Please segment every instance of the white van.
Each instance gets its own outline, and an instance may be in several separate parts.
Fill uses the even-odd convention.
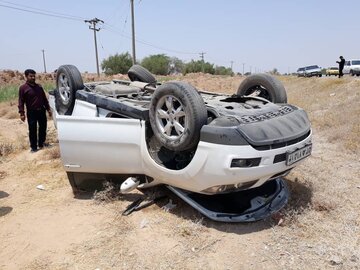
[[[358,59],[354,59],[356,60],[351,60],[345,61],[345,63],[343,71],[344,74],[348,74],[353,75],[351,76],[358,75],[359,77],[360,71],[360,60]]]

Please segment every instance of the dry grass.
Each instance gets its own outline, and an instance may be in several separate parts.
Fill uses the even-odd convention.
[[[108,181],[105,181],[103,184],[103,190],[97,191],[96,190],[93,196],[94,201],[98,203],[107,203],[120,200],[121,196],[119,187]]]
[[[0,157],[4,157],[9,155],[10,154],[15,152],[16,150],[16,148],[14,144],[12,143],[1,142],[0,145]]]
[[[47,160],[52,160],[59,159],[60,157],[60,150],[58,145],[55,145],[48,149],[45,149],[44,156]]]
[[[300,78],[291,78],[281,78],[285,85],[287,90],[290,103],[297,105],[305,109],[307,112],[315,132],[319,132],[325,136],[330,143],[335,143],[344,149],[349,150],[354,153],[359,153],[360,149],[360,121],[357,119],[360,114],[360,80],[348,78],[339,79],[335,78],[324,79],[312,78],[308,79]]]
[[[0,179],[4,179],[7,175],[8,174],[4,171],[0,171]]]

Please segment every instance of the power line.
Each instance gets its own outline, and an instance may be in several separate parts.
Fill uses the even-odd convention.
[[[56,12],[51,11],[43,9],[34,8],[29,6],[23,5],[18,4],[7,1],[0,0],[0,5],[0,7],[26,12],[34,14],[52,17],[71,20],[76,21],[85,21],[84,17],[77,16]],[[137,38],[135,39],[138,43],[164,51],[180,54],[194,55],[199,54],[194,52],[188,52],[170,49],[155,45],[146,41]],[[123,37],[130,39],[132,38],[124,34],[124,32],[128,17],[126,17],[124,24],[123,30],[121,31],[116,27],[112,25],[105,23],[103,29],[119,34]],[[7,3],[2,5],[1,3]],[[11,5],[13,6],[6,5],[7,4]],[[130,3],[128,7],[130,7]]]
[[[180,54],[184,54],[195,55],[199,53],[181,51],[175,50],[170,49],[162,47],[149,43],[138,38],[134,39],[139,43],[155,48],[161,50],[176,53]],[[131,36],[121,33],[121,31],[117,28],[113,26],[106,23],[105,22],[105,27],[102,28],[102,29],[118,34],[123,37],[129,39],[131,39]]]
[[[3,7],[7,8],[21,11],[35,14],[58,18],[71,20],[78,21],[83,21],[83,19],[79,17],[75,17],[70,15],[62,15],[51,12],[50,13],[48,12],[43,11],[31,10],[23,8],[11,6],[0,4],[1,7]]]
[[[113,12],[110,15],[107,19],[108,23],[109,21],[111,25],[114,22],[115,18],[117,22],[118,20],[118,19],[122,18],[124,14],[127,14],[127,10],[126,13],[125,12],[125,8],[127,4],[129,4],[127,0],[122,0],[124,1],[119,1],[121,2],[117,8],[114,8]]]
[[[14,3],[8,1],[0,0],[0,2],[12,5],[13,6],[25,7],[26,8],[31,10],[35,10],[40,11],[46,13],[50,13],[56,15],[68,17],[70,17],[81,20],[85,19],[84,17],[76,16],[63,13],[55,12],[43,9],[35,8],[30,6]]]
[[[123,33],[124,33],[128,18],[129,12],[128,12],[130,8],[130,2],[127,8],[126,15],[126,17],[123,25],[122,32]]]

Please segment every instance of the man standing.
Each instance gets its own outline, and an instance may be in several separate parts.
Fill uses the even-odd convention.
[[[335,62],[339,64],[339,78],[343,76],[343,70],[345,62],[345,58],[344,60],[343,56],[338,57],[340,58],[340,61],[337,61]]]
[[[52,115],[47,98],[43,89],[41,85],[40,85],[35,82],[36,78],[36,72],[31,69],[25,70],[26,83],[19,87],[19,100],[18,104],[20,119],[24,122],[26,118],[25,115],[24,105],[26,105],[26,113],[29,131],[29,138],[30,142],[31,152],[35,152],[38,150],[37,146],[41,149],[44,147],[50,146],[45,142],[46,138],[46,133],[47,125],[46,110],[51,118]],[[38,132],[37,124],[39,124],[39,130]]]

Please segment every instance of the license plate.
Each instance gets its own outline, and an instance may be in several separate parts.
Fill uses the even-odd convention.
[[[286,165],[289,166],[303,159],[311,154],[312,148],[312,144],[308,144],[308,145],[294,151],[295,152],[287,153],[286,156]]]

